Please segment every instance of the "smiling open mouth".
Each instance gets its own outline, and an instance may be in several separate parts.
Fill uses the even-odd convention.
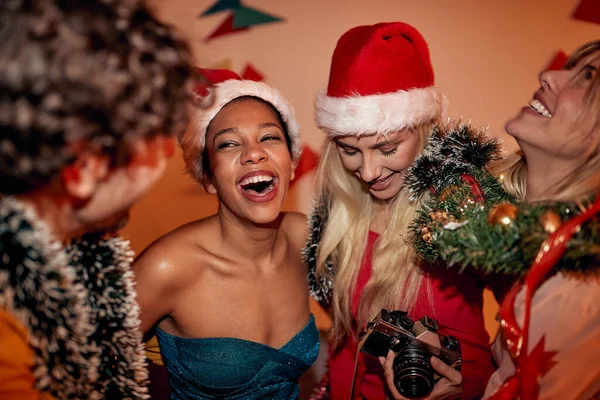
[[[271,192],[272,192],[277,182],[277,178],[270,176],[264,175],[259,176],[255,176],[244,179],[240,184],[241,189],[246,193],[255,196],[265,196]]]
[[[530,108],[537,112],[539,114],[545,117],[550,118],[552,117],[552,115],[548,109],[538,100],[537,99],[533,99],[529,104]]]
[[[395,174],[394,173],[390,173],[387,177],[378,180],[370,184],[369,186],[371,190],[379,191],[387,189],[388,186],[392,178]]]

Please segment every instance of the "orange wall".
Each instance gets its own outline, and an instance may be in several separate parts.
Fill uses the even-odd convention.
[[[238,74],[248,61],[266,76],[267,82],[281,90],[295,106],[302,131],[302,140],[318,151],[324,137],[313,124],[312,103],[317,90],[326,87],[331,54],[340,35],[353,26],[393,20],[405,21],[418,28],[429,43],[438,84],[450,100],[449,115],[469,119],[476,125],[489,127],[492,134],[506,139],[506,146],[512,150],[516,144],[503,133],[503,122],[527,103],[537,86],[537,74],[550,60],[557,48],[569,52],[585,41],[600,38],[600,26],[574,20],[569,17],[579,0],[302,0],[245,0],[245,4],[284,18],[286,22],[254,27],[247,31],[215,39],[207,43],[203,39],[221,23],[225,13],[198,19],[198,15],[214,2],[206,0],[153,0],[154,8],[164,19],[178,26],[190,39],[199,65],[209,67],[229,58]],[[183,174],[184,167],[179,152],[171,162],[163,180],[133,209],[131,222],[125,231],[136,251],[140,251],[159,236],[184,223],[214,213],[217,205],[216,199],[206,194],[188,177]],[[311,178],[306,176],[290,193],[286,208],[307,212],[310,204]],[[496,329],[494,318],[497,307],[486,293],[486,315],[490,332]]]

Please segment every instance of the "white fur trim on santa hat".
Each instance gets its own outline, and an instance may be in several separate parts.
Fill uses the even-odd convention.
[[[283,97],[279,91],[262,82],[231,79],[219,83],[210,88],[210,94],[202,99],[194,111],[191,128],[184,135],[181,140],[181,146],[184,152],[187,169],[199,182],[202,178],[202,156],[205,145],[207,129],[210,123],[222,108],[234,99],[245,96],[257,97],[271,104],[281,115],[282,119],[286,126],[291,144],[291,152],[294,163],[298,160],[300,153],[299,127],[291,104]]]
[[[445,112],[447,101],[445,96],[435,87],[428,87],[381,94],[363,96],[359,95],[343,97],[330,97],[322,90],[317,96],[315,104],[315,117],[317,125],[331,137],[344,136],[358,136],[369,135],[378,133],[385,134],[432,121],[440,120]]]

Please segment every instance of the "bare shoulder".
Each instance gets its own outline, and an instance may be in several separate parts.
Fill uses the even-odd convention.
[[[202,271],[202,256],[206,251],[202,238],[209,236],[207,232],[211,222],[209,218],[189,223],[170,232],[159,238],[144,250],[136,259],[133,266],[138,281],[150,280],[158,283],[162,286],[176,287],[181,288],[187,282],[192,281],[194,276]],[[191,264],[195,268],[190,268]]]
[[[300,249],[305,245],[307,239],[308,227],[307,219],[306,215],[298,212],[286,212],[283,217],[282,226],[287,236],[292,243]]]
[[[141,309],[142,330],[146,331],[163,318],[176,312],[182,295],[202,283],[207,264],[205,243],[210,244],[210,235],[204,233],[211,222],[209,218],[187,224],[159,238],[146,249],[134,262],[133,266],[136,282],[137,299]]]

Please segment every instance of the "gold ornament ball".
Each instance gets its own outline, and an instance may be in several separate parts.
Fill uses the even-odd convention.
[[[516,218],[517,214],[517,207],[511,204],[507,203],[495,205],[489,212],[488,215],[488,223],[491,225],[495,225],[508,226],[512,225]]]
[[[433,240],[433,236],[431,232],[427,227],[423,227],[421,230],[421,236],[424,241],[429,244],[431,244]]]
[[[551,211],[546,211],[541,215],[539,220],[544,229],[548,233],[552,233],[556,231],[562,224],[562,220],[560,216],[556,213]]]
[[[457,220],[454,216],[445,211],[433,211],[429,213],[430,218],[435,222],[443,224],[450,222]]]

